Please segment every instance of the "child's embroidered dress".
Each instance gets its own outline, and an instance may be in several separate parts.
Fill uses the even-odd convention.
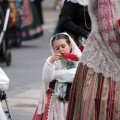
[[[42,77],[43,83],[43,87],[41,92],[40,99],[38,105],[38,106],[34,115],[33,120],[66,120],[67,111],[68,107],[69,94],[71,85],[75,75],[77,66],[79,61],[76,59],[74,55],[76,55],[79,59],[81,55],[81,53],[79,49],[72,39],[70,37],[70,39],[72,46],[72,50],[71,54],[72,54],[71,58],[78,61],[74,61],[66,59],[66,61],[64,57],[60,58],[62,59],[56,60],[52,65],[49,61],[50,57],[47,59],[43,69],[43,73]],[[52,54],[54,54],[53,48],[52,50]],[[67,35],[69,34],[63,33]],[[69,56],[70,55],[66,56],[69,57]],[[52,82],[51,80],[52,78]]]

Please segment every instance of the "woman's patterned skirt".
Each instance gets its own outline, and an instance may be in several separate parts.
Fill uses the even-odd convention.
[[[71,90],[70,99],[69,103],[68,108],[67,120],[120,120],[120,81],[118,82],[116,82],[110,78],[105,78],[101,73],[97,73],[92,70],[94,69],[89,68],[85,65],[83,65],[80,63],[77,70]]]

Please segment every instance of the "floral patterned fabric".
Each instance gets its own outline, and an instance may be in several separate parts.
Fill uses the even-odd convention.
[[[120,13],[120,0],[90,0],[89,4],[88,4],[90,16],[92,21],[92,29],[91,33],[88,38],[84,49],[82,54],[80,63],[77,70],[72,86],[71,90],[70,99],[69,103],[68,108],[67,120],[120,120],[120,94],[119,96],[120,90],[120,41],[117,37],[114,28],[114,20]]]
[[[91,19],[92,23],[92,29],[91,34],[90,34],[86,43],[85,48],[82,55],[81,60],[80,62],[87,65],[88,67],[93,68],[95,72],[100,73],[101,73],[107,78],[111,77],[114,81],[119,81],[120,75],[120,42],[116,36],[114,29],[113,19],[117,16],[118,7],[116,6],[120,6],[120,1],[118,0],[112,1],[114,0],[93,0],[91,1],[90,1],[88,6]]]

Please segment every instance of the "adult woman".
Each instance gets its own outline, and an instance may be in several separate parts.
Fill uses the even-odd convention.
[[[89,0],[65,0],[65,2],[64,3],[60,14],[59,17],[60,30],[63,31],[67,32],[68,33],[73,36],[76,43],[79,44],[78,42],[78,38],[81,37],[87,38],[89,34],[90,30],[91,31],[90,27],[91,29],[91,22],[88,12],[87,1]]]
[[[116,32],[114,28],[114,24],[113,20],[120,15],[119,13],[120,9],[120,7],[119,9],[120,4],[119,0],[114,1],[112,0],[93,0],[88,3],[89,13],[91,18],[92,24],[92,30],[88,38],[80,61],[71,91],[71,93],[68,111],[67,120],[119,120],[120,118],[120,113],[119,115],[120,107],[120,74],[120,45],[119,40],[116,35]]]

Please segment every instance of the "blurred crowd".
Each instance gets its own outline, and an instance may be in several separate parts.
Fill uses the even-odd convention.
[[[15,41],[14,45],[15,44],[16,46],[18,42],[19,44],[19,40],[29,40],[43,35],[43,31],[42,26],[43,22],[42,11],[41,4],[42,0],[10,0],[0,0],[0,4],[1,12],[3,21],[2,19],[0,26],[1,26],[1,31],[6,19],[5,18],[7,9],[10,8],[10,13],[9,17],[8,26],[6,32],[6,34],[9,33],[8,36],[10,37],[7,39],[11,39]]]

